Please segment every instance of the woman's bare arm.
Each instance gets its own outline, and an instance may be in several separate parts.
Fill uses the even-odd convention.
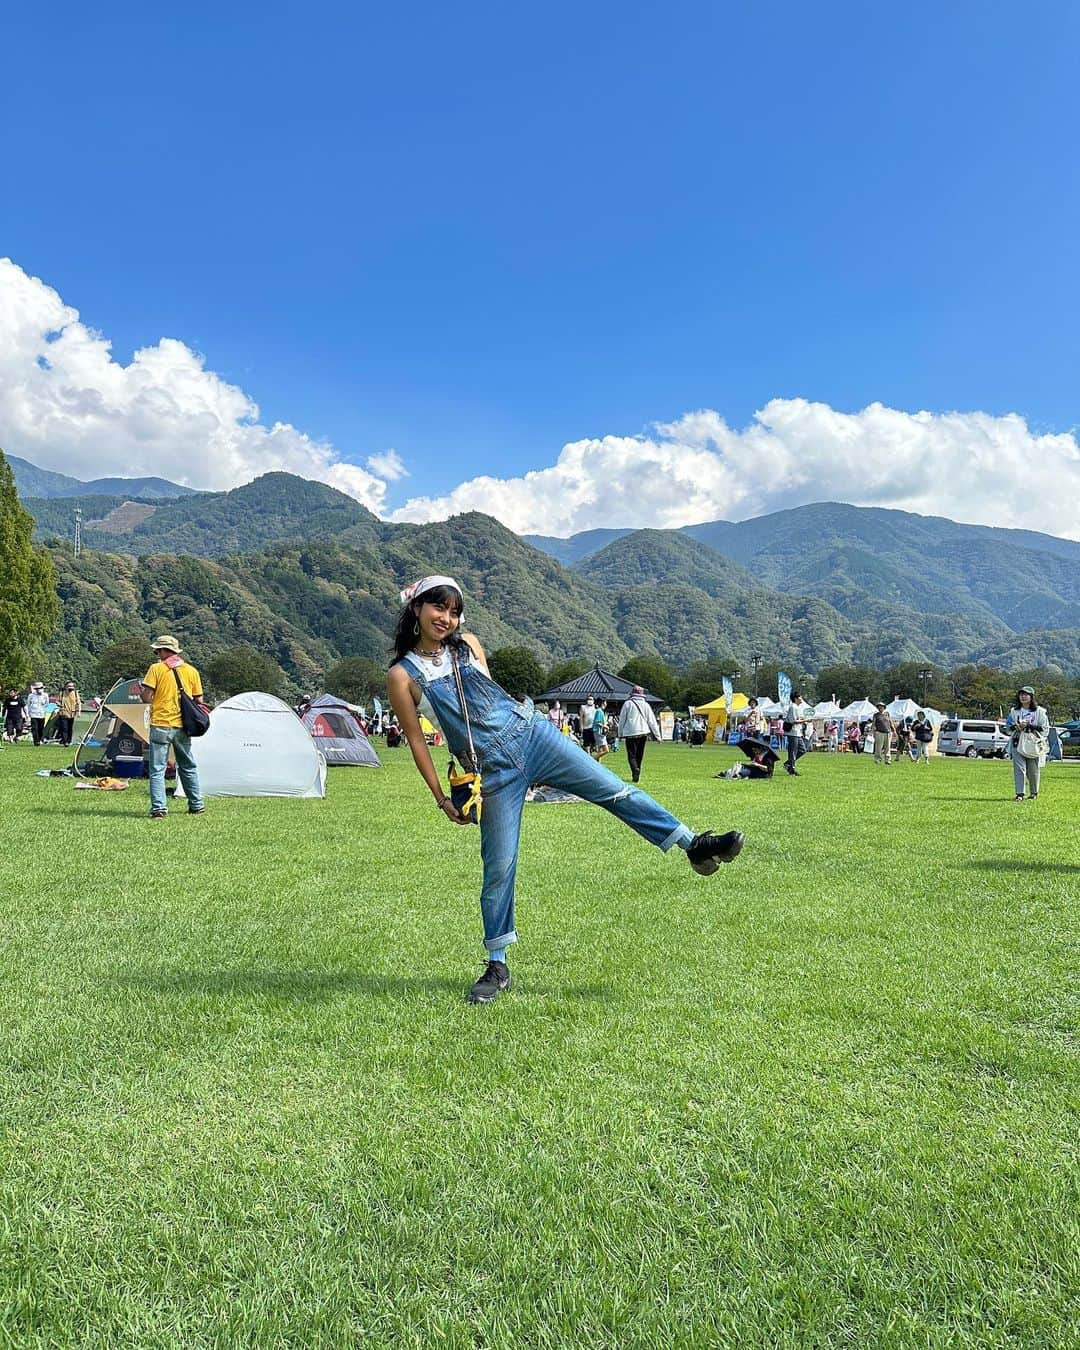
[[[460,637],[467,643],[475,658],[477,664],[490,679],[490,672],[485,653],[479,640],[473,633],[463,632]]]
[[[395,664],[388,674],[388,690],[391,705],[409,745],[415,765],[437,802],[443,801],[443,809],[448,817],[462,824],[467,823],[448,798],[435,767],[420,724],[417,709],[419,690],[403,667]]]

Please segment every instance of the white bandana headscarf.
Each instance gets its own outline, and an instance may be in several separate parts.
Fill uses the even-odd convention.
[[[441,586],[448,586],[457,591],[459,595],[463,596],[462,588],[458,582],[449,576],[441,575],[430,575],[422,578],[403,589],[400,593],[400,599],[403,604],[407,604],[431,590]]]

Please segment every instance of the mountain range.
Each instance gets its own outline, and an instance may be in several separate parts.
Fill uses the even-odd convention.
[[[42,469],[28,461],[8,453],[5,457],[13,472],[17,490],[21,498],[59,498],[88,497],[117,494],[144,499],[166,499],[194,495],[196,490],[156,477],[149,477],[132,479],[113,477],[84,481],[64,474]]]
[[[401,585],[419,571],[457,569],[469,595],[469,620],[492,646],[526,644],[545,662],[583,655],[616,667],[634,653],[655,653],[676,667],[723,654],[746,662],[754,650],[808,673],[827,665],[857,662],[881,668],[901,661],[986,662],[1010,669],[1049,665],[1080,672],[1080,543],[1032,532],[988,528],[890,510],[820,503],[741,522],[720,521],[674,530],[593,530],[565,540],[515,534],[477,512],[426,526],[384,523],[353,499],[321,483],[273,472],[230,492],[152,498],[134,491],[65,497],[23,496],[42,539],[51,540],[65,598],[65,659],[76,660],[80,632],[102,608],[130,630],[133,614],[148,629],[163,618],[210,643],[245,642],[271,653],[300,685],[340,655],[383,657]],[[70,557],[71,509],[83,508],[83,558]],[[84,644],[91,653],[105,639],[100,631]]]

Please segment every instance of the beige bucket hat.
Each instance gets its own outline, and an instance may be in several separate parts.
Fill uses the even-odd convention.
[[[165,649],[169,650],[178,655],[181,649],[177,640],[173,635],[164,634],[153,639],[151,645],[154,650]]]

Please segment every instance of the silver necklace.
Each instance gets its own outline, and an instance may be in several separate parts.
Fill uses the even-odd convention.
[[[431,661],[434,666],[440,666],[442,662],[444,650],[442,646],[437,647],[434,652],[426,652],[419,646],[414,650],[422,657]]]

